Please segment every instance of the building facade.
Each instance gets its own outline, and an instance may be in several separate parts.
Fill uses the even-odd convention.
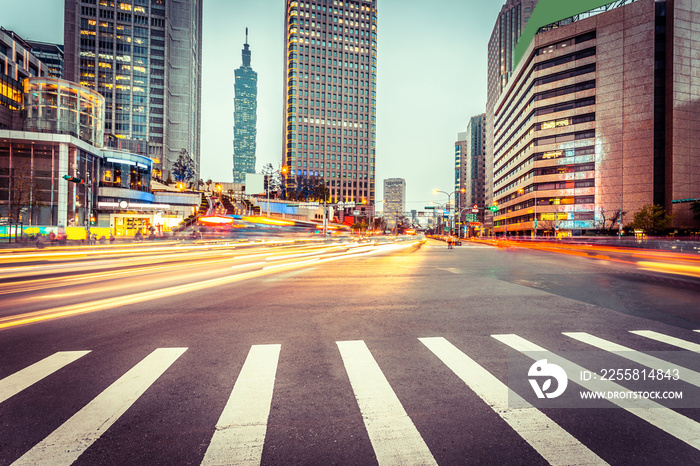
[[[242,54],[242,66],[235,70],[234,99],[234,124],[233,183],[244,183],[246,173],[255,173],[256,157],[256,133],[257,111],[257,73],[251,68],[251,53],[248,42],[248,31],[246,27],[246,40]]]
[[[466,168],[466,159],[468,147],[467,131],[458,133],[455,143],[455,184],[454,188],[455,200],[455,208],[458,212],[467,205],[466,202],[466,187],[467,183]]]
[[[485,161],[486,127],[485,114],[480,114],[472,117],[467,127],[466,136],[466,152],[463,159],[464,185],[460,188],[465,190],[461,195],[463,198],[463,204],[462,208],[467,208],[477,206],[477,213],[470,209],[464,212],[473,215],[470,221],[483,224],[485,211],[485,188],[484,184],[485,172]]]
[[[62,44],[56,44],[30,40],[25,41],[31,46],[31,52],[44,63],[46,63],[48,70],[48,76],[56,78],[63,78],[64,50]]]
[[[303,2],[287,0],[285,8],[284,92],[285,98],[282,165],[289,169],[285,181],[289,189],[298,177],[319,177],[328,188],[331,202],[355,202],[357,211],[373,207],[375,200],[377,56],[377,0],[310,0]]]
[[[152,158],[155,178],[167,178],[173,165],[183,151],[194,160],[195,180],[198,179],[200,163],[202,0],[128,0],[117,2],[83,2],[76,0],[67,0],[65,4],[64,44],[65,48],[64,78],[97,91],[105,97],[105,134],[120,141],[109,143],[114,147],[128,147]]]
[[[500,11],[491,36],[488,43],[487,68],[486,134],[487,138],[485,161],[487,168],[485,177],[486,198],[492,199],[493,195],[491,189],[494,181],[491,177],[493,161],[493,125],[494,107],[497,100],[506,86],[514,68],[514,49],[539,0],[507,0]],[[492,232],[493,220],[491,212],[487,210],[484,215],[485,228]]]
[[[105,98],[92,89],[62,79],[43,77],[28,77],[23,81],[21,129],[0,129],[0,237],[14,236],[21,232],[67,234],[68,239],[85,239],[88,229],[97,236],[132,236],[138,231],[148,235],[151,226],[162,234],[193,213],[200,200],[198,194],[169,195],[151,192],[152,160],[146,156],[103,147]]]
[[[691,151],[700,144],[700,134],[692,129],[700,122],[700,85],[700,70],[690,58],[692,49],[685,46],[693,31],[692,17],[700,12],[700,5],[678,1],[638,0],[614,3],[587,15],[576,15],[540,29],[493,107],[493,127],[492,202],[497,206],[493,228],[495,234],[584,234],[589,230],[608,228],[620,212],[626,213],[621,225],[645,204],[658,204],[675,215],[674,224],[680,229],[691,225],[688,204],[672,204],[672,200],[697,197],[700,192],[700,161]]]
[[[390,178],[384,180],[383,189],[384,202],[383,207],[384,216],[387,222],[387,225],[391,228],[395,227],[397,218],[404,215],[406,211],[406,184],[405,179],[399,178]]]
[[[25,78],[48,76],[48,66],[32,53],[32,48],[29,43],[13,32],[0,27],[0,129],[22,129],[21,111],[23,103],[23,83]]]

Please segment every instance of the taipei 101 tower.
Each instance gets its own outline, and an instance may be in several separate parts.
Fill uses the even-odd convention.
[[[234,130],[233,183],[244,183],[246,173],[255,173],[256,149],[257,74],[251,67],[251,53],[248,42],[248,30],[246,27],[246,40],[242,53],[242,66],[235,70],[234,99]]]

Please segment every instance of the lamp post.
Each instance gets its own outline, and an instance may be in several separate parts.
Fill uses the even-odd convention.
[[[456,190],[450,193],[444,191],[438,190],[434,190],[434,193],[443,193],[447,195],[448,197],[448,202],[445,208],[449,210],[451,202],[451,198],[452,194],[459,193],[465,193],[465,189],[459,189],[461,190]],[[454,215],[450,215],[451,224],[447,226],[450,228],[450,232],[452,233],[453,226],[454,222]]]
[[[289,167],[285,165],[281,167],[280,171],[282,178],[282,199],[286,200],[286,181],[287,175],[289,172]]]

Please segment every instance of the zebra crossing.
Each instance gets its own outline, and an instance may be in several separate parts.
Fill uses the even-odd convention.
[[[465,351],[443,337],[422,337],[417,339],[436,364],[445,365],[458,379],[549,464],[608,464],[595,445],[586,445],[548,414],[519,397],[515,404],[510,388],[490,371],[486,364],[480,364]],[[218,419],[213,436],[201,441],[208,444],[200,464],[260,465],[262,461],[281,353],[285,350],[282,344],[251,345],[240,372],[231,378],[231,391]],[[156,348],[42,440],[17,458],[5,458],[0,448],[0,462],[21,465],[67,465],[73,463],[131,408],[134,404],[189,348]],[[335,341],[345,372],[377,461],[381,465],[416,464],[438,464],[433,453],[384,374],[369,345],[363,340]],[[700,422],[652,400],[644,400],[633,408],[609,400],[635,417],[695,449],[700,451]],[[52,376],[91,352],[86,350],[57,352],[0,380],[0,405],[35,384]],[[700,372],[680,366],[613,341],[584,332],[561,332],[567,341],[578,342],[628,359],[639,365],[652,368],[660,366],[679,369],[683,382],[700,387]],[[549,352],[553,363],[565,368],[567,373],[577,373],[588,369],[517,334],[493,334],[492,338],[509,351],[522,353],[530,357],[527,352]],[[630,330],[630,334],[664,344],[682,351],[700,352],[700,344],[690,341],[694,336],[690,331],[685,339],[649,330]],[[576,384],[589,391],[625,391],[624,383],[607,380],[575,380]]]

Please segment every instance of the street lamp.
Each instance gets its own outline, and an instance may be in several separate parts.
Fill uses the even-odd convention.
[[[280,170],[282,178],[282,198],[286,200],[286,181],[287,175],[289,172],[289,167],[285,165],[283,166],[282,166]]]
[[[452,194],[459,193],[465,193],[465,189],[456,190],[450,193],[436,189],[433,193],[443,193],[447,195],[448,197],[448,202],[445,208],[449,210],[451,202],[451,198]],[[453,229],[454,219],[452,214],[450,217],[451,221],[451,225],[449,226],[451,234]]]

